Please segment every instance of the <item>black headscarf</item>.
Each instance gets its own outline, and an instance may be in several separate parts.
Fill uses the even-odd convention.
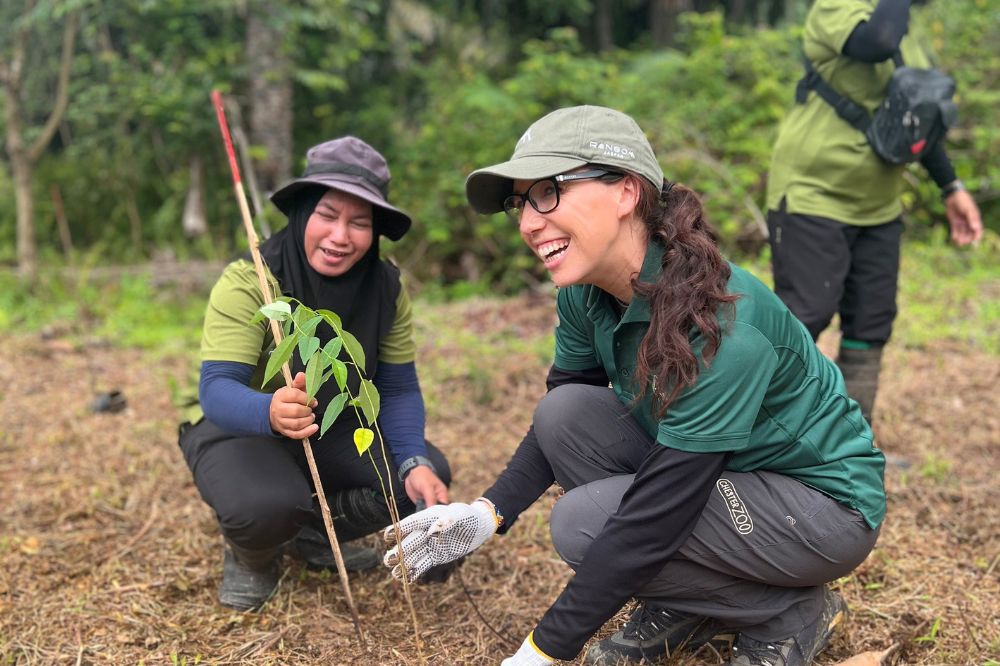
[[[320,200],[329,189],[322,187],[309,187],[298,192],[289,212],[288,225],[262,244],[260,250],[263,259],[278,282],[284,295],[293,297],[312,309],[328,309],[340,316],[344,328],[356,337],[364,350],[366,361],[365,376],[370,379],[375,375],[379,343],[391,330],[396,314],[396,301],[401,288],[398,268],[380,258],[378,214],[374,215],[373,242],[366,254],[344,274],[333,277],[321,275],[312,268],[305,254],[304,237],[306,225]],[[318,392],[317,422],[321,422],[322,414],[330,400],[341,391],[332,377]],[[360,379],[353,366],[349,365],[348,382],[352,395],[357,395]],[[333,336],[332,328],[322,323],[316,332],[323,347]],[[305,368],[296,350],[290,363],[293,376]],[[340,418],[356,418],[352,410],[345,410]],[[342,351],[341,360],[348,362],[347,353]]]

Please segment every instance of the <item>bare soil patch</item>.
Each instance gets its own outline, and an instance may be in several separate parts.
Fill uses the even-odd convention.
[[[311,572],[290,560],[278,594],[260,614],[239,614],[214,603],[221,572],[221,544],[211,512],[200,500],[176,445],[177,410],[172,406],[169,386],[187,380],[190,360],[59,338],[18,337],[6,340],[0,355],[0,582],[0,663],[27,664],[412,664],[418,661],[401,587],[380,570],[351,575],[369,651],[358,646],[336,575]],[[837,583],[853,609],[853,621],[819,662],[830,665],[857,653],[899,645],[892,661],[909,664],[985,664],[1000,657],[1000,491],[996,482],[1000,429],[997,397],[1000,361],[977,350],[940,344],[927,349],[889,348],[875,426],[881,446],[900,461],[887,472],[891,508],[876,551],[854,574]],[[551,491],[521,518],[512,534],[489,542],[446,584],[413,588],[426,657],[431,664],[496,664],[515,649],[571,575],[550,546],[546,519],[556,494]],[[502,363],[482,367],[462,346],[436,339],[431,328],[422,327],[421,379],[430,405],[429,437],[450,456],[455,474],[454,499],[476,498],[500,471],[528,425],[534,404],[544,390],[545,360],[535,351],[507,354]],[[494,335],[527,339],[548,333],[554,323],[550,299],[528,296],[507,301],[476,301],[438,307],[435,314],[488,340]],[[129,406],[118,414],[93,414],[88,407],[97,393],[114,389],[123,391]],[[674,664],[718,664],[713,654],[675,658]]]

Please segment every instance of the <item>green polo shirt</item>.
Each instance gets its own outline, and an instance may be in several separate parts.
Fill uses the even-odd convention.
[[[256,369],[250,386],[258,388],[263,378],[270,352],[275,348],[269,325],[266,321],[253,326],[247,324],[264,303],[253,262],[241,258],[227,266],[211,291],[205,314],[200,353],[200,361],[227,361],[254,365]],[[379,342],[378,361],[397,364],[413,362],[417,353],[413,335],[412,308],[406,289],[401,288],[397,299],[395,320],[389,334]],[[193,424],[202,417],[202,412],[195,393],[192,400],[186,400],[185,418]],[[263,390],[272,393],[285,383],[279,372]],[[272,294],[280,293],[276,279],[268,272]]]
[[[905,166],[888,164],[875,155],[863,134],[839,117],[831,106],[814,92],[810,92],[805,103],[795,105],[782,123],[772,154],[766,202],[769,209],[777,211],[784,197],[788,213],[821,216],[848,224],[866,226],[890,222],[902,213],[901,195]],[[876,3],[872,0],[817,0],[809,12],[804,29],[803,50],[821,77],[839,93],[872,111],[883,101],[888,82],[895,67],[892,59],[879,63],[866,63],[842,56],[843,46],[856,26],[870,18]],[[926,68],[931,66],[929,57],[912,35],[912,31],[903,38],[900,47],[904,62],[909,66]]]
[[[723,333],[719,348],[708,369],[702,369],[695,384],[683,391],[660,420],[654,416],[649,395],[633,407],[633,416],[659,444],[687,452],[733,452],[726,469],[739,472],[767,470],[791,476],[860,512],[874,529],[883,519],[886,507],[883,485],[884,456],[873,444],[873,435],[855,402],[849,401],[843,379],[835,365],[820,353],[805,328],[764,284],[735,265],[727,289],[740,297],[726,316],[720,317]],[[556,331],[555,366],[569,371],[603,367],[620,402],[633,406],[638,387],[633,373],[637,350],[650,324],[649,302],[636,295],[620,319],[611,296],[593,285],[576,285],[559,291],[557,299],[559,322]],[[639,278],[645,282],[656,281],[662,258],[662,247],[650,244]],[[692,338],[699,362],[704,340],[695,333]]]

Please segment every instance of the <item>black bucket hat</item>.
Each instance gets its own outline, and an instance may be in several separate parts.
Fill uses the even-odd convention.
[[[356,196],[373,204],[373,220],[377,231],[391,240],[398,240],[408,231],[412,223],[411,218],[404,212],[388,203],[387,197],[391,177],[385,158],[376,150],[359,138],[346,136],[316,145],[307,151],[307,165],[302,176],[285,185],[271,195],[271,200],[284,214],[289,215],[294,197],[304,188],[315,185],[327,187]]]

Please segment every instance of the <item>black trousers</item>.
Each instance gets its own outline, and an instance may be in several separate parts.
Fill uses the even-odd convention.
[[[846,338],[881,345],[889,340],[897,310],[896,299],[900,254],[900,242],[903,226],[899,218],[885,224],[867,227],[850,225],[822,217],[786,213],[783,203],[781,210],[768,212],[767,219],[770,237],[775,292],[816,339],[829,324],[834,314],[840,313],[842,335]]]
[[[322,522],[313,498],[315,492],[302,444],[297,440],[260,436],[234,436],[223,431],[206,418],[196,424],[181,426],[179,445],[202,498],[214,510],[224,537],[242,547],[255,550],[271,549],[292,539],[302,527],[309,525],[323,531]],[[353,442],[354,423],[334,424],[321,440],[310,440],[324,490],[328,497],[340,490],[355,488],[369,488],[380,498],[383,492],[379,477],[393,488],[400,516],[405,516],[415,512],[415,506],[406,494],[398,477],[395,464],[390,460],[388,473],[381,449],[376,442],[369,450],[373,456],[359,456]],[[446,486],[451,482],[450,466],[441,451],[427,442],[428,455]]]

